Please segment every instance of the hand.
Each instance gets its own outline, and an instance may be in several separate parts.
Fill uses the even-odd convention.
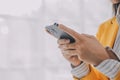
[[[107,52],[104,48],[98,41],[95,37],[90,35],[84,34],[80,34],[69,28],[65,27],[65,26],[60,24],[59,27],[60,29],[69,34],[74,38],[76,42],[71,44],[60,45],[60,47],[64,54],[65,53],[71,55],[78,56],[78,57],[80,60],[85,62],[89,64],[97,65],[101,63],[102,61],[110,58]],[[73,50],[70,50],[71,49]]]
[[[68,53],[65,52],[66,50],[64,50],[60,47],[68,44],[70,44],[70,40],[64,39],[60,39],[59,41],[58,39],[59,48],[61,48],[61,51],[64,57],[75,67],[79,65],[80,65],[81,61],[79,60],[77,55],[72,55]],[[67,49],[68,52],[69,51],[73,51],[75,49]],[[73,52],[73,54],[74,54],[74,53]]]

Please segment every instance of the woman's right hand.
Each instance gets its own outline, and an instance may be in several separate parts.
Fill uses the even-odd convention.
[[[72,55],[75,53],[70,54],[72,53],[65,53],[65,49],[64,51],[63,48],[61,46],[63,45],[70,44],[70,40],[66,39],[59,39],[58,42],[59,47],[63,55],[72,65],[72,66],[76,67],[80,65],[81,61],[79,60],[77,55]],[[76,50],[74,49],[68,49],[71,50]],[[72,43],[71,42],[71,44],[72,44]]]

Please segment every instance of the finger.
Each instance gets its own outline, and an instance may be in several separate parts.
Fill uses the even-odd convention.
[[[74,56],[78,55],[77,54],[76,50],[64,50],[62,51],[63,55]]]
[[[60,45],[66,44],[70,43],[70,40],[69,39],[60,39],[56,42]]]
[[[80,36],[80,34],[69,28],[61,24],[59,25],[59,29],[60,29],[65,32],[72,36],[75,40],[79,40],[78,39]],[[82,37],[81,38],[82,40]]]
[[[71,62],[75,63],[76,59],[78,62],[78,58],[79,57],[75,56],[63,55],[63,56]]]
[[[75,44],[67,44],[65,45],[60,45],[59,48],[63,50],[75,50],[76,49]]]

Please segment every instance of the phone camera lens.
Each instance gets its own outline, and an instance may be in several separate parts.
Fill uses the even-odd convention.
[[[54,23],[55,26],[60,26],[56,23]]]

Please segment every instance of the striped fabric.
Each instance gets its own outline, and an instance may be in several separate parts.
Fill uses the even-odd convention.
[[[120,28],[119,28],[117,36],[115,42],[113,49],[114,53],[115,52],[119,59],[120,59]],[[116,17],[119,27],[120,27],[120,5],[119,5]]]
[[[76,78],[81,78],[88,74],[90,72],[89,69],[89,65],[83,62],[82,64],[75,68],[73,68],[71,72],[73,76],[78,77]]]
[[[120,69],[120,63],[117,61],[112,59],[108,59],[106,60],[101,63],[100,62],[100,66],[99,64],[96,68],[97,69],[101,72],[112,80],[113,80],[118,73]],[[112,65],[111,66],[111,64],[112,64]]]
[[[112,80],[114,79],[118,72],[119,70],[120,72],[120,62],[119,62],[115,60],[109,59],[102,62],[102,63],[97,66],[96,65],[96,69],[97,69],[102,73],[108,77]],[[86,64],[84,63],[82,64],[77,67],[72,69],[72,71],[71,71],[74,76],[80,78],[81,78],[89,73],[89,66]],[[116,38],[115,43],[113,47],[113,49],[109,48],[108,49],[112,50],[117,56],[120,60],[120,29],[119,27],[118,33]],[[120,5],[119,7],[116,18],[117,18],[117,22],[118,22],[120,28]]]

